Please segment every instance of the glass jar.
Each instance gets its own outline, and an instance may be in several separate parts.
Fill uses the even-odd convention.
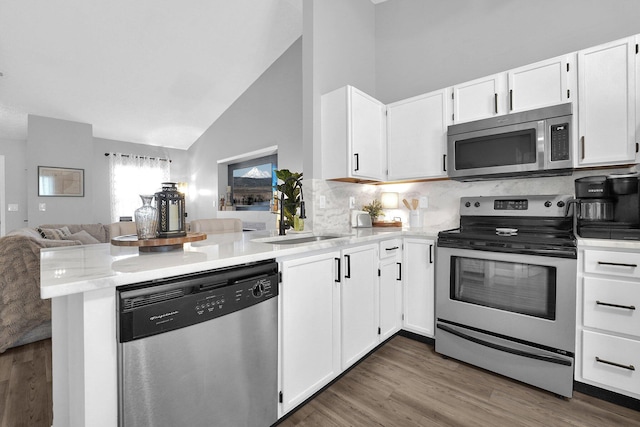
[[[144,205],[135,210],[134,214],[136,227],[137,236],[139,240],[143,240],[156,238],[157,232],[158,211],[155,207],[151,205],[154,195],[140,195],[140,196]]]

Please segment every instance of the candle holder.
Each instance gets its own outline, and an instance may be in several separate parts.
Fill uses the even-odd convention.
[[[185,199],[184,194],[178,191],[175,183],[171,182],[162,183],[162,191],[155,193],[158,215],[158,238],[182,237],[186,236],[185,221]]]

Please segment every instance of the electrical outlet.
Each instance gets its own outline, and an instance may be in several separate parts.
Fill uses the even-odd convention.
[[[39,203],[39,211],[46,211],[46,203]]]
[[[324,209],[326,205],[326,197],[322,195],[318,197],[320,198],[319,199],[318,201],[319,207],[320,209]]]
[[[355,198],[354,196],[350,196],[349,199],[349,207],[350,209],[354,209],[355,207]]]
[[[426,196],[420,196],[419,201],[419,208],[424,209],[428,208],[428,197]]]

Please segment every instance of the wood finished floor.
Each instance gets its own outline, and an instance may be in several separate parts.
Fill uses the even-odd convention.
[[[51,363],[51,340],[49,339],[10,349],[0,355],[0,427],[50,427],[52,423],[52,386]]]
[[[389,427],[422,426],[640,426],[640,412],[575,392],[573,399],[566,400],[556,397],[552,394],[450,359],[445,359],[435,353],[432,346],[403,337],[396,336],[330,387],[279,424],[280,427],[299,426],[382,426]],[[0,427],[50,427],[52,422],[51,395],[51,340],[43,341],[8,350],[0,356]]]
[[[451,359],[445,359],[436,354],[432,346],[397,335],[386,344],[311,401],[280,423],[278,427],[337,426],[528,426],[640,426],[640,412],[623,407],[576,392],[571,400],[561,399],[550,393]]]

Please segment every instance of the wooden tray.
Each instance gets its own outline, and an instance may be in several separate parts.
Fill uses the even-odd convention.
[[[111,244],[115,246],[121,246],[138,247],[140,252],[162,252],[177,249],[182,249],[184,243],[205,240],[207,237],[206,233],[194,232],[181,237],[159,238],[140,240],[139,241],[136,234],[130,235],[118,236],[111,239]]]
[[[381,221],[379,222],[373,222],[372,225],[374,227],[402,227],[402,222],[400,221],[391,221],[387,222]]]

